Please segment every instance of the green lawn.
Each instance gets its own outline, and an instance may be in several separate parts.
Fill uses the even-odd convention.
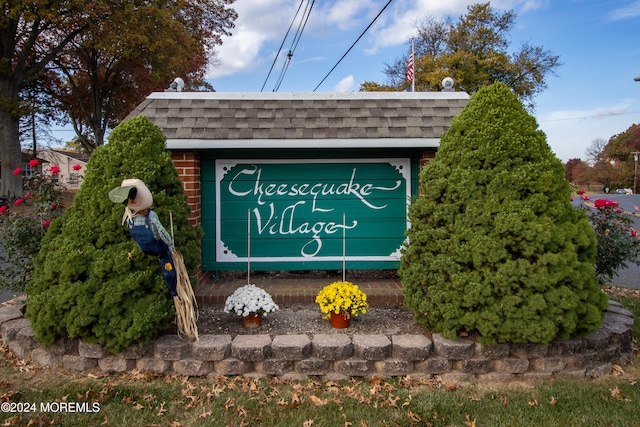
[[[50,425],[61,426],[287,426],[352,426],[580,426],[636,426],[640,424],[640,360],[636,354],[631,364],[615,368],[612,375],[596,379],[556,378],[552,380],[470,384],[447,384],[442,382],[401,378],[389,380],[370,380],[356,379],[339,383],[315,380],[289,383],[274,379],[230,378],[188,378],[175,375],[156,375],[137,372],[102,376],[72,373],[58,369],[43,369],[13,358],[5,345],[0,350],[0,402],[13,402],[15,411],[20,403],[36,412],[0,412],[0,426]],[[612,294],[613,298],[620,301],[638,317],[640,313],[640,297]],[[637,321],[634,336],[637,341],[639,336]],[[59,402],[68,403],[66,411]],[[69,412],[75,408],[82,412]],[[100,412],[87,412],[88,408]]]

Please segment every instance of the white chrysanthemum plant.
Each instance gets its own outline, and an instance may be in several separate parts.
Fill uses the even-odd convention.
[[[248,284],[237,289],[226,300],[224,310],[225,313],[232,313],[242,317],[246,317],[253,314],[260,314],[265,316],[269,313],[279,310],[278,306],[273,300],[271,296],[264,290],[252,284]]]

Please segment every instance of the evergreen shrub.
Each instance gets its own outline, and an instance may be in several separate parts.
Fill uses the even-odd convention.
[[[607,298],[600,289],[594,266],[597,246],[595,235],[584,211],[572,207],[570,203],[571,188],[564,178],[564,166],[553,154],[535,120],[505,85],[496,83],[477,92],[441,139],[441,144],[437,154],[420,172],[420,197],[411,205],[409,215],[412,226],[408,233],[409,243],[404,247],[399,272],[402,280],[406,305],[411,309],[419,323],[450,338],[463,334],[477,334],[479,341],[486,343],[506,342],[547,344],[553,340],[592,332],[602,324]]]
[[[148,341],[167,328],[175,315],[173,301],[164,283],[162,272],[157,258],[144,255],[121,222],[125,206],[112,203],[107,193],[128,178],[138,178],[145,182],[154,197],[154,208],[165,227],[170,231],[169,220],[171,211],[173,219],[176,249],[181,252],[190,272],[198,265],[201,228],[188,225],[187,218],[189,211],[187,199],[170,156],[165,149],[165,138],[160,129],[143,117],[135,117],[121,124],[111,132],[108,143],[95,150],[87,166],[85,178],[70,207],[61,218],[54,220],[49,227],[34,265],[33,279],[24,290],[28,294],[26,316],[30,319],[37,339],[46,344],[52,344],[57,338],[67,336],[80,338],[88,342],[104,344],[110,351],[117,352],[131,345]]]

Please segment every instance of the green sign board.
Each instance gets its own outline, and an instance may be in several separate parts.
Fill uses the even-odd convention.
[[[410,159],[401,159],[271,160],[217,160],[215,165],[216,177],[216,262],[250,262],[340,261],[397,261],[400,257],[400,250],[405,240],[405,232],[408,226],[407,211],[410,198]]]

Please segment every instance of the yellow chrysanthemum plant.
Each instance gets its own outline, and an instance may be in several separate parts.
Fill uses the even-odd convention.
[[[319,305],[320,309],[324,315],[323,318],[329,318],[332,312],[337,314],[342,313],[349,316],[355,316],[366,313],[368,308],[367,298],[366,294],[359,289],[357,285],[344,281],[337,281],[326,286],[320,291],[316,297],[315,302]]]

